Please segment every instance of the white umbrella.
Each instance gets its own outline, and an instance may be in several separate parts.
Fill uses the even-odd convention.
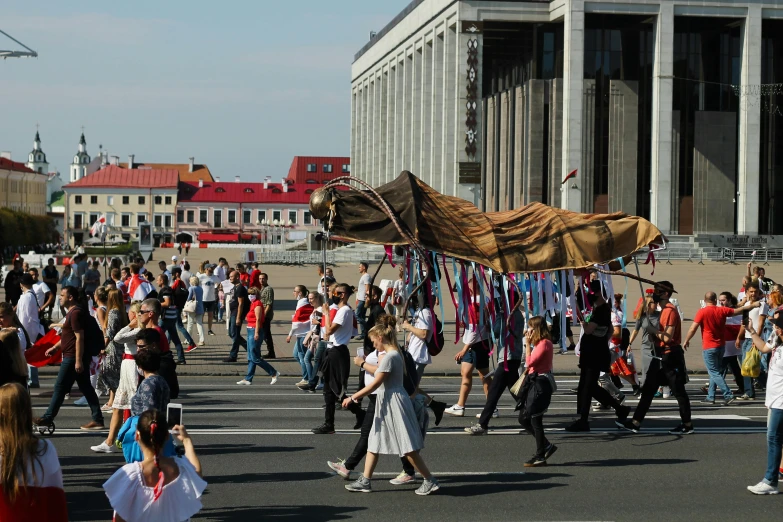
[[[92,237],[83,241],[84,244],[91,244],[89,245],[98,244],[102,244],[102,241],[100,237]]]

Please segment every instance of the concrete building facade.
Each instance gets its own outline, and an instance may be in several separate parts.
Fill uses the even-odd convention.
[[[0,206],[29,214],[43,216],[47,214],[47,174],[43,174],[33,170],[22,163],[14,161],[7,157],[0,157]]]
[[[376,186],[394,179],[402,170],[410,170],[439,191],[468,199],[485,211],[502,211],[535,201],[580,212],[624,212],[648,218],[667,234],[783,234],[783,157],[783,114],[776,85],[783,83],[783,4],[774,0],[744,1],[609,0],[495,1],[471,0],[415,0],[356,54],[352,67],[351,148],[353,174]]]

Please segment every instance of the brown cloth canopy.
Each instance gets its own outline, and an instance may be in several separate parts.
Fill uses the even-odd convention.
[[[550,207],[541,203],[533,203],[516,210],[483,213],[467,200],[441,194],[409,172],[404,171],[397,179],[376,189],[397,217],[401,224],[425,249],[481,264],[503,273],[533,272],[586,267],[610,262],[620,257],[627,259],[639,249],[653,243],[663,244],[663,237],[660,231],[646,219],[621,213],[607,214],[583,214]],[[334,212],[330,233],[349,240],[384,245],[404,245],[408,243],[381,208],[373,202],[368,192],[354,189],[340,190],[327,185],[314,193],[310,201],[311,212],[317,219],[328,219],[330,206]]]

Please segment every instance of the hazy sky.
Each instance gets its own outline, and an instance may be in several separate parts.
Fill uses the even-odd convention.
[[[138,161],[186,163],[190,155],[227,181],[237,175],[248,180],[259,180],[270,174],[275,180],[284,177],[294,155],[349,155],[350,69],[354,54],[367,42],[370,30],[379,30],[408,4],[410,0],[294,0],[276,1],[136,0],[129,2],[38,0],[3,0],[0,28],[38,52],[39,58],[0,60],[0,150],[12,152],[13,160],[26,161],[38,123],[49,164],[66,175],[79,141],[80,128],[84,125],[89,154],[96,156],[99,144],[125,162],[132,152]],[[0,49],[19,48],[0,34]]]

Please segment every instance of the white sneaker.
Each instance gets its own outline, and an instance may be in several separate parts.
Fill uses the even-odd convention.
[[[100,445],[90,447],[92,451],[98,453],[113,453],[114,451],[114,447],[107,444],[106,445],[105,441],[100,444]]]
[[[240,385],[252,385],[252,382],[245,379],[242,379],[235,384]]]
[[[463,417],[464,415],[464,408],[456,404],[451,407],[444,410],[444,413],[454,416]]]
[[[499,413],[498,409],[495,409],[492,415],[492,417],[497,418],[499,417]],[[483,413],[478,413],[477,415],[476,413],[476,418],[480,419],[482,414]]]
[[[754,486],[748,486],[747,489],[752,493],[758,495],[770,495],[779,494],[778,488],[772,486],[763,481],[762,481]]]
[[[302,386],[306,384],[309,384],[309,381],[305,379],[303,379],[294,385],[297,386]]]
[[[278,380],[278,379],[280,376],[280,372],[276,372],[272,379],[270,383],[270,385],[274,385]]]
[[[87,398],[83,397],[82,398],[75,400],[73,404],[76,406],[87,406],[88,404]]]

